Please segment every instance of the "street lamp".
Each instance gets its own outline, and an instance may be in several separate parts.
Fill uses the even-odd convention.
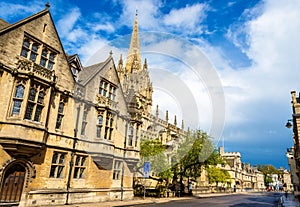
[[[293,125],[292,124],[291,122],[293,121],[290,119],[289,119],[286,124],[285,126],[290,129]]]

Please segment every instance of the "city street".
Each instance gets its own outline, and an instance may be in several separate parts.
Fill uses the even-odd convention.
[[[279,193],[251,193],[247,194],[235,194],[228,196],[224,196],[205,198],[198,198],[178,200],[172,200],[168,202],[162,203],[151,203],[135,205],[126,205],[129,206],[152,206],[171,207],[175,206],[186,207],[238,207],[277,207],[278,201],[281,195],[283,194]],[[125,204],[121,206],[126,206]]]

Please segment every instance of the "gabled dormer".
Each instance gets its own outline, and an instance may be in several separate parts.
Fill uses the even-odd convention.
[[[72,105],[70,95],[74,88],[75,81],[71,71],[62,45],[49,10],[49,4],[47,4],[45,9],[33,15],[12,24],[8,24],[2,21],[1,25],[5,25],[0,30],[0,70],[2,77],[0,84],[1,88],[6,88],[1,92],[0,101],[1,105],[0,112],[0,121],[7,124],[5,129],[1,131],[0,144],[13,155],[19,152],[11,149],[16,149],[22,146],[29,156],[38,152],[47,141],[49,131],[55,133],[57,128],[66,135],[73,135],[73,129],[69,127],[64,126],[64,121],[60,118],[63,113],[65,119],[72,115],[69,112]],[[65,112],[62,111],[62,102],[65,106]],[[32,142],[36,143],[33,145],[29,144]]]
[[[54,83],[58,86],[65,88],[62,90],[72,91],[74,82],[73,76],[71,71],[61,42],[49,10],[50,5],[46,3],[46,8],[43,10],[35,14],[17,22],[9,25],[2,21],[2,30],[0,27],[0,43],[1,47],[0,56],[0,63],[5,66],[8,71],[12,72],[16,75],[30,76],[40,80],[48,84]],[[70,84],[63,84],[66,80]]]
[[[83,70],[83,67],[79,58],[78,54],[76,54],[70,55],[70,56],[66,54],[68,62],[70,67],[75,80],[77,80],[78,73]]]

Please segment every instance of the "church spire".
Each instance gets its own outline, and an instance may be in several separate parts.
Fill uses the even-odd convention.
[[[132,72],[132,70],[141,70],[142,68],[140,52],[140,44],[138,32],[138,14],[136,9],[136,16],[132,33],[131,38],[130,46],[128,52],[128,54],[126,62],[126,72]],[[133,67],[134,65],[134,69]]]

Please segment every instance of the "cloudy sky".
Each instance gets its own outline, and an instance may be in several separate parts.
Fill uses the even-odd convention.
[[[292,132],[284,126],[287,120],[291,118],[291,90],[300,91],[300,11],[300,0],[294,0],[221,0],[188,1],[146,0],[142,1],[132,0],[103,0],[99,1],[65,0],[52,0],[50,10],[65,50],[69,54],[78,53],[85,66],[100,61],[104,61],[112,49],[114,58],[117,63],[121,53],[125,59],[136,11],[138,10],[139,27],[142,57],[147,59],[149,71],[154,88],[154,105],[159,104],[161,118],[168,108],[171,121],[176,113],[178,124],[184,119],[185,127],[200,128],[213,135],[217,145],[225,144],[225,151],[241,151],[243,161],[253,164],[270,164],[287,167],[286,149],[292,146]],[[27,1],[0,0],[0,16],[11,24],[45,8],[45,3],[39,0]]]

